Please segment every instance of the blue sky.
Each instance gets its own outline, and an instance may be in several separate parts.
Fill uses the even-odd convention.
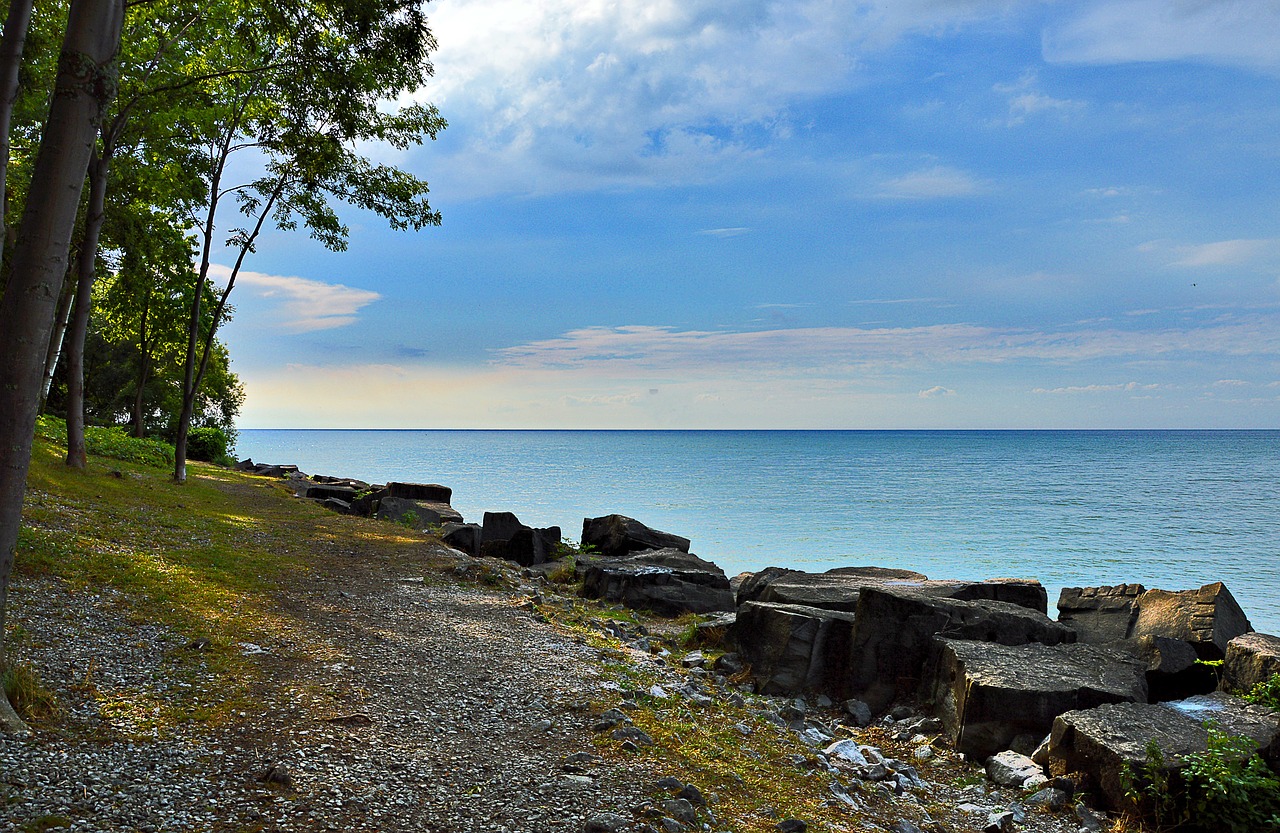
[[[248,393],[242,427],[573,428],[941,428],[1280,427],[1280,6],[1263,0],[1004,2],[976,0],[437,0],[428,7],[439,43],[434,84],[421,92],[451,123],[436,143],[404,153],[369,150],[428,179],[445,224],[417,234],[388,232],[375,218],[349,210],[350,251],[329,253],[300,233],[267,235],[232,297],[238,313],[223,334]]]

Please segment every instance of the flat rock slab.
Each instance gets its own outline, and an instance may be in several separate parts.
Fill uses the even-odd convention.
[[[826,609],[852,612],[856,610],[860,593],[864,588],[899,589],[959,600],[983,600],[1007,602],[1044,613],[1047,609],[1047,593],[1037,580],[1009,579],[995,579],[978,582],[928,579],[925,575],[909,570],[875,567],[843,567],[820,573],[810,573],[780,568],[769,568],[744,581],[739,590],[739,602],[748,600],[801,605]]]
[[[1280,674],[1280,637],[1256,632],[1251,632],[1234,638],[1228,643],[1223,670],[1222,686],[1224,690],[1248,692],[1255,686],[1268,680],[1275,674]]]
[[[380,500],[376,518],[399,523],[408,523],[419,529],[424,529],[431,526],[441,526],[448,523],[463,523],[463,516],[447,504],[441,503],[386,496]]]
[[[734,610],[734,605],[727,578],[722,569],[713,563],[681,550],[671,548],[641,552],[624,557],[579,559],[579,567],[583,582],[581,593],[584,597],[601,599],[634,608],[647,609],[664,616],[677,616],[687,612],[706,613]]]
[[[1131,805],[1125,795],[1122,775],[1125,765],[1138,768],[1147,761],[1147,744],[1154,741],[1160,748],[1168,770],[1172,771],[1182,767],[1185,756],[1206,750],[1208,733],[1204,723],[1212,721],[1227,734],[1249,738],[1274,769],[1280,753],[1280,714],[1261,706],[1253,706],[1231,695],[1217,692],[1170,703],[1155,704],[1127,703],[1101,705],[1093,709],[1065,712],[1054,721],[1048,749],[1050,768],[1053,773],[1082,772],[1113,809],[1128,809]]]
[[[672,549],[688,553],[691,542],[687,538],[653,529],[634,519],[622,515],[615,514],[602,517],[584,519],[581,543],[584,547],[594,547],[601,554],[608,557],[615,557],[638,551]]]
[[[1025,734],[1042,737],[1049,733],[1058,714],[1108,703],[1147,701],[1146,663],[1129,652],[1083,644],[1065,643],[1053,645],[1034,643],[1015,645],[938,638],[938,655],[929,665],[931,697],[948,738],[960,752],[984,759],[1008,748],[1013,738]]]
[[[849,686],[848,674],[854,614],[811,607],[763,602],[746,602],[739,606],[736,621],[730,634],[740,653],[750,665],[761,694],[784,695],[805,692],[820,692],[839,698]]]
[[[452,496],[452,488],[437,484],[412,483],[400,482],[388,482],[385,487],[390,497],[439,503],[450,504]]]
[[[1009,603],[990,601],[977,602],[943,598],[908,590],[865,588],[860,595],[851,647],[850,681],[852,694],[868,703],[874,711],[881,711],[896,698],[915,696],[920,685],[925,664],[934,649],[934,636],[1016,645],[1037,642],[1048,645],[1076,641],[1075,632],[1041,613]]]

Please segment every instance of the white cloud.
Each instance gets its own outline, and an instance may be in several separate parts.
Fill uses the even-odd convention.
[[[926,399],[947,396],[955,396],[955,391],[942,386],[936,386],[919,391],[918,396]]]
[[[1105,359],[1144,361],[1180,356],[1280,356],[1280,330],[1271,316],[1254,315],[1180,329],[1146,330],[1080,329],[1051,332],[984,327],[963,323],[897,328],[834,327],[778,329],[746,332],[677,330],[658,326],[592,327],[571,331],[561,336],[499,350],[495,355],[496,365],[524,369],[590,369],[595,372],[699,375],[727,367],[765,372],[772,369],[831,376],[855,371],[874,372],[892,368],[1029,361],[1074,363]]]
[[[1055,98],[1041,91],[1038,87],[1038,77],[1034,71],[1027,71],[1017,82],[995,85],[994,90],[1008,97],[1008,124],[1013,125],[1023,124],[1029,116],[1040,114],[1052,114],[1063,117],[1082,110],[1086,107],[1085,102]]]
[[[381,295],[375,292],[293,276],[279,276],[242,270],[237,276],[237,284],[242,285],[258,297],[268,299],[278,304],[281,317],[280,326],[284,330],[297,333],[337,328],[354,323],[358,312],[364,307],[380,299]],[[230,278],[230,267],[214,264],[210,268],[210,277],[224,283]]]
[[[1251,384],[1245,380],[1235,379],[1222,379],[1214,382],[1212,386],[1222,388],[1236,388],[1249,386]]]
[[[1091,0],[1061,22],[1048,26],[1043,35],[1042,48],[1045,59],[1052,63],[1114,64],[1118,63],[1188,60],[1247,66],[1272,70],[1280,69],[1280,52],[1276,48],[1276,32],[1280,30],[1280,6],[1270,0]]]
[[[725,228],[704,229],[699,231],[698,234],[707,236],[711,236],[721,238],[737,237],[748,233],[752,230],[747,227],[731,227]]]
[[[973,196],[989,190],[989,186],[964,171],[940,165],[931,168],[914,171],[886,181],[881,185],[879,196],[901,199],[941,199]]]
[[[1031,393],[1038,394],[1063,395],[1120,392],[1144,392],[1158,390],[1162,386],[1158,384],[1141,384],[1137,382],[1129,382],[1120,384],[1093,384],[1082,386],[1068,386],[1049,389],[1043,388],[1034,388]]]
[[[1251,261],[1273,248],[1276,241],[1268,239],[1235,239],[1199,245],[1179,247],[1177,250],[1182,257],[1170,265],[1190,268],[1235,265]]]

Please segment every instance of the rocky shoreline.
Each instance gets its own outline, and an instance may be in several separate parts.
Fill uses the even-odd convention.
[[[774,567],[730,579],[715,565],[690,553],[690,540],[618,515],[584,519],[579,552],[560,547],[561,529],[530,529],[509,512],[485,513],[482,524],[467,523],[449,504],[451,491],[439,485],[392,483],[382,487],[340,478],[307,477],[292,467],[260,467],[247,460],[242,469],[291,479],[297,496],[318,500],[335,511],[406,522],[437,530],[446,544],[474,558],[493,557],[519,564],[530,576],[558,569],[569,555],[583,596],[663,615],[710,614],[703,627],[721,634],[715,671],[747,678],[750,691],[771,696],[814,696],[840,703],[858,726],[917,712],[955,752],[983,762],[1007,784],[1024,788],[1056,779],[1056,789],[1087,794],[1104,810],[1132,809],[1123,785],[1125,768],[1145,765],[1149,741],[1158,741],[1170,772],[1189,754],[1206,749],[1206,720],[1250,741],[1273,769],[1280,768],[1280,715],[1235,697],[1280,671],[1280,638],[1254,632],[1243,610],[1221,582],[1178,592],[1136,586],[1065,588],[1057,602],[1057,620],[1049,618],[1047,592],[1035,579],[934,580],[913,571],[872,567],[838,568],[819,574]],[[854,765],[865,768],[876,763],[853,756]]]

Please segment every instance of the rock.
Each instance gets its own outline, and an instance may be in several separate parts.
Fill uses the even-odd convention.
[[[771,566],[757,572],[743,572],[734,577],[731,583],[737,605],[749,601],[761,601],[760,597],[766,587],[775,580],[783,576],[799,572],[793,569]]]
[[[1079,636],[1079,641],[1089,643],[1105,643],[1130,638],[1137,615],[1136,600],[1146,589],[1140,584],[1078,588],[1063,588],[1057,604],[1059,621],[1073,628]]]
[[[299,493],[300,497],[322,501],[328,498],[336,498],[350,503],[356,497],[358,490],[353,487],[345,485],[335,485],[319,483],[304,483],[300,488]]]
[[[707,801],[705,797],[698,788],[691,784],[685,784],[679,791],[677,797],[686,801],[695,807],[703,807],[707,806]]]
[[[1229,691],[1248,692],[1256,685],[1267,682],[1273,675],[1280,674],[1280,637],[1262,633],[1252,632],[1234,638],[1228,644],[1223,667],[1222,690]]]
[[[442,503],[447,505],[451,503],[452,489],[448,487],[436,484],[407,483],[403,482],[388,482],[385,487],[389,497],[433,503]]]
[[[726,576],[719,567],[690,553],[674,549],[639,552],[625,557],[587,559],[579,564],[583,580],[581,595],[617,603],[633,608],[650,610],[662,616],[677,616],[687,612],[706,613],[731,610],[733,603]]]
[[[807,829],[807,824],[803,821],[796,819],[786,819],[776,824],[774,829],[782,833],[806,833]]]
[[[562,540],[562,533],[559,527],[536,529],[523,524],[512,512],[486,512],[483,517],[480,548],[481,555],[514,562],[527,567],[545,563],[559,557],[558,546]]]
[[[1046,787],[1026,798],[1024,803],[1029,807],[1036,808],[1043,808],[1053,812],[1060,811],[1066,807],[1070,797],[1065,791],[1054,787]]]
[[[1040,766],[1030,758],[1007,749],[989,758],[986,764],[986,772],[992,781],[1002,786],[1021,788],[1030,788],[1040,786],[1048,781]]]
[[[613,813],[604,812],[592,816],[585,822],[584,833],[617,833],[621,830],[630,822],[629,818]]]
[[[1170,703],[1152,704],[1135,703],[1109,704],[1091,709],[1067,712],[1055,719],[1048,752],[1051,770],[1056,773],[1077,772],[1085,773],[1095,788],[1112,808],[1129,809],[1122,778],[1124,766],[1139,767],[1147,762],[1147,743],[1153,741],[1161,748],[1167,771],[1180,769],[1184,756],[1207,749],[1206,720],[1213,720],[1225,733],[1249,738],[1273,767],[1280,758],[1280,714],[1261,706],[1253,706],[1222,691]]]
[[[1075,629],[1081,642],[1108,642],[1134,637],[1153,636],[1182,640],[1192,645],[1200,659],[1214,660],[1223,658],[1230,640],[1252,630],[1247,617],[1224,585],[1218,581],[1195,590],[1179,591],[1147,590],[1137,584],[1091,588],[1064,588],[1058,601],[1059,621]]]
[[[353,514],[351,503],[334,497],[329,497],[321,501],[320,505],[325,508],[340,514],[347,515]]]
[[[1074,811],[1080,823],[1080,830],[1086,833],[1099,833],[1103,828],[1103,818],[1092,810],[1083,804],[1076,804]]]
[[[239,461],[233,466],[233,470],[241,472],[249,472],[254,471],[258,468],[251,458],[246,458],[246,459]]]
[[[1173,592],[1151,589],[1138,598],[1138,616],[1133,631],[1134,636],[1161,636],[1184,640],[1192,645],[1201,659],[1210,660],[1224,659],[1230,640],[1253,630],[1245,614],[1226,587],[1219,581],[1194,590]]]
[[[882,710],[898,696],[913,696],[919,686],[926,661],[934,650],[933,637],[941,632],[956,639],[994,642],[1006,645],[1017,645],[1032,642],[1055,644],[1075,641],[1075,632],[1040,613],[1008,603],[990,601],[979,602],[940,598],[908,591],[865,588],[860,595],[851,641],[851,662],[848,691],[836,692],[841,697],[853,696],[863,700],[875,711]]]
[[[375,487],[358,493],[351,503],[352,513],[365,517],[372,517],[376,515],[381,499],[387,496],[387,490],[383,487]]]
[[[692,803],[682,797],[660,801],[660,806],[667,815],[689,825],[696,823],[697,819],[697,812]]]
[[[631,518],[616,514],[596,518],[584,519],[581,544],[584,548],[590,546],[606,557],[616,557],[639,551],[673,549],[688,553],[690,548],[690,539],[653,529]]]
[[[1010,811],[1004,811],[1002,812],[990,814],[983,829],[984,833],[1011,833],[1014,828],[1014,813]]]
[[[872,717],[872,713],[869,706],[863,701],[856,699],[848,699],[842,705],[844,709],[850,716],[857,727],[866,727],[871,723]]]
[[[903,819],[897,821],[891,825],[890,829],[891,833],[925,833],[922,829],[908,820]]]
[[[482,526],[475,524],[447,523],[442,526],[440,538],[445,544],[466,554],[475,557],[480,556],[481,534]]]
[[[1160,636],[1144,636],[1112,644],[1118,647],[1122,646],[1131,651],[1147,665],[1148,701],[1159,702],[1184,699],[1195,695],[1209,693],[1218,687],[1218,677],[1214,669],[1199,662],[1195,647],[1183,640]]]
[[[463,523],[463,516],[447,504],[392,497],[388,495],[379,501],[376,517],[381,520],[408,524],[417,529],[424,529],[435,526],[442,526],[447,523]]]
[[[704,621],[700,621],[695,624],[692,639],[692,644],[705,647],[716,647],[726,644],[728,635],[736,622],[736,612],[723,612],[712,615]]]
[[[850,739],[844,739],[831,744],[823,751],[829,758],[835,758],[855,765],[869,765],[869,761],[855,741]]]
[[[736,623],[730,635],[756,679],[761,693],[775,695],[819,691],[843,698],[849,686],[850,649],[855,617],[852,613],[802,606],[760,602],[747,602],[739,606]]]
[[[288,789],[292,787],[292,780],[291,775],[287,767],[281,763],[276,763],[269,766],[257,779],[260,782],[270,786],[276,786]]]
[[[1041,738],[1051,730],[1055,717],[1065,712],[1115,702],[1147,702],[1145,663],[1129,653],[1095,645],[1069,643],[1050,645],[1034,643],[1011,645],[939,638],[936,657],[928,665],[928,701],[934,703],[945,734],[959,752],[984,759],[1008,748],[1015,737],[1029,733]]]
[[[610,737],[616,740],[625,741],[629,741],[639,746],[649,746],[653,745],[653,740],[649,735],[639,728],[632,726],[628,726],[614,730],[611,734]]]
[[[1045,613],[1047,608],[1047,597],[1044,588],[1036,580],[997,579],[981,582],[935,581],[918,572],[898,569],[865,566],[836,568],[822,573],[811,573],[772,567],[753,575],[739,586],[737,597],[739,605],[747,600],[801,605],[831,610],[855,612],[861,590],[868,587],[887,589],[904,589],[945,598],[974,601],[1002,601]]]

